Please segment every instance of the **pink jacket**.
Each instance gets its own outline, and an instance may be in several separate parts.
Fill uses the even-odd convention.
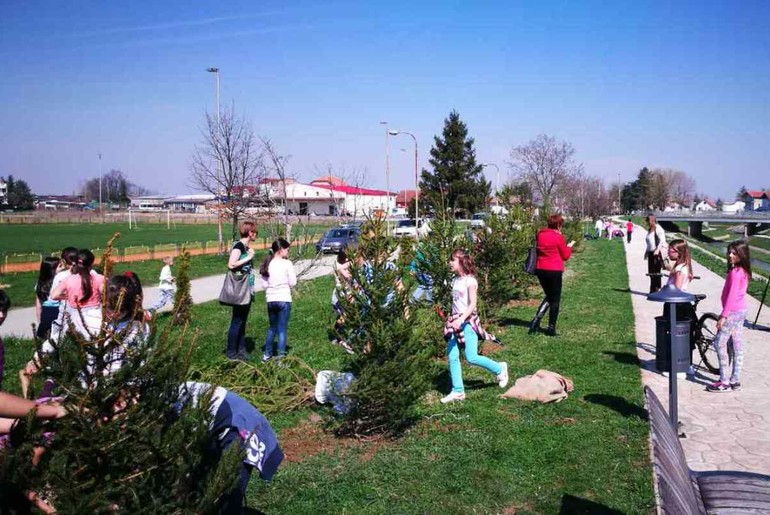
[[[726,317],[733,313],[746,310],[747,306],[745,298],[748,286],[748,275],[741,267],[735,267],[728,272],[722,293],[721,298],[723,308],[720,317]]]

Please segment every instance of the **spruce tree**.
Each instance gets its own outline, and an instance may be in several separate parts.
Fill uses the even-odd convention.
[[[190,307],[192,304],[192,298],[190,292],[190,277],[189,273],[190,261],[190,255],[185,247],[177,258],[178,267],[176,277],[176,283],[177,287],[174,298],[173,319],[173,324],[184,324],[190,321]]]
[[[474,139],[468,136],[468,129],[456,111],[452,111],[445,121],[442,136],[435,136],[433,146],[430,151],[429,162],[433,168],[433,172],[422,169],[420,187],[425,205],[435,212],[445,203],[453,212],[464,211],[468,214],[482,210],[485,206],[490,194],[490,184],[482,173],[483,167],[476,162]]]
[[[153,333],[146,339],[129,339],[128,329],[112,329],[106,322],[97,334],[87,339],[70,331],[56,346],[56,352],[41,358],[46,373],[55,380],[69,414],[46,428],[35,420],[19,426],[12,456],[2,457],[3,473],[8,472],[7,464],[13,465],[13,474],[2,478],[18,490],[44,492],[58,513],[213,513],[222,494],[232,489],[237,479],[241,450],[235,445],[217,461],[212,455],[207,397],[196,407],[188,407],[179,412],[172,407],[178,401],[180,385],[187,379],[192,346],[185,334],[174,336],[168,331]],[[42,444],[46,449],[39,464],[34,468],[30,463],[31,449]],[[107,372],[117,353],[122,355],[122,366],[111,373]],[[106,275],[110,273],[109,248],[104,259]],[[52,438],[45,438],[44,431],[53,429]]]
[[[507,214],[493,215],[487,219],[487,227],[477,233],[477,242],[471,250],[477,270],[479,305],[485,308],[485,317],[493,318],[499,308],[504,306],[511,300],[525,297],[528,289],[533,283],[533,277],[524,271],[524,263],[527,258],[529,248],[534,244],[535,228],[532,222],[532,211],[519,205],[507,205]]]
[[[394,242],[387,237],[385,222],[379,218],[367,222],[362,229],[357,253],[351,271],[353,284],[349,295],[342,291],[338,293],[345,315],[345,324],[339,336],[351,346],[355,353],[349,357],[345,370],[353,373],[356,378],[348,392],[351,408],[346,414],[339,428],[339,433],[356,436],[375,435],[397,435],[413,421],[418,400],[429,388],[431,348],[424,343],[423,327],[415,322],[414,314],[409,313],[408,304],[411,282],[407,275],[402,284],[402,271],[390,261],[396,249]]]

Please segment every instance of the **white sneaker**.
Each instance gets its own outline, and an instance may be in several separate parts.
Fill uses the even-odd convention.
[[[498,383],[501,388],[505,388],[509,381],[508,366],[506,362],[501,362],[503,369],[500,374],[496,376]]]
[[[440,401],[441,403],[446,404],[451,403],[457,401],[465,401],[465,393],[451,392],[447,396],[443,397]]]

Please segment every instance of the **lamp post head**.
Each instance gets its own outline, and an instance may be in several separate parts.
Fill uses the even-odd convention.
[[[388,133],[390,135],[395,136],[401,133],[399,132],[401,131],[393,130],[389,130]]]
[[[695,297],[691,294],[677,288],[672,284],[668,284],[656,292],[648,295],[647,300],[655,302],[672,303],[686,303],[694,301]]]
[[[214,67],[210,67],[205,70],[208,72],[213,73],[217,73],[219,72],[219,68]]]

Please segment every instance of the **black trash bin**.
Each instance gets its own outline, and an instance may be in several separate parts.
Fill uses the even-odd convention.
[[[662,372],[670,372],[671,368],[670,363],[670,351],[672,347],[671,339],[673,339],[673,347],[675,371],[678,373],[682,372],[686,373],[691,365],[691,353],[690,344],[691,322],[689,319],[681,320],[677,320],[673,331],[669,331],[670,320],[670,316],[655,316],[656,326],[656,368]]]

